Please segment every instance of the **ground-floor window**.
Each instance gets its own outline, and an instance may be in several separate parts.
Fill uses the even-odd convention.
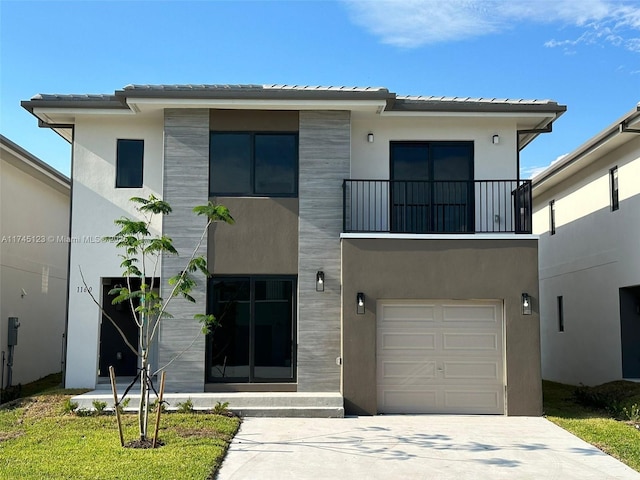
[[[208,311],[216,316],[220,324],[207,337],[206,382],[295,382],[295,369],[296,281],[295,277],[272,276],[216,276],[209,280],[208,297]]]

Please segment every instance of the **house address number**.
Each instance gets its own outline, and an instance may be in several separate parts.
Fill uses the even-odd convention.
[[[92,291],[92,287],[80,286],[78,286],[77,289],[77,293],[91,293]]]

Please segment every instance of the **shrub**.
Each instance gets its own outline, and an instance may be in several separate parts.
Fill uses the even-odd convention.
[[[220,415],[229,416],[230,414],[229,409],[228,411],[229,402],[225,402],[223,403],[219,401],[218,401],[214,407],[212,411],[212,413],[216,415]]]
[[[192,413],[193,411],[193,403],[190,397],[185,402],[181,402],[177,403],[177,412],[182,413]]]
[[[117,406],[119,413],[124,413],[124,411],[128,406],[130,402],[130,398],[126,398],[126,399],[121,400]]]
[[[92,403],[93,406],[97,415],[102,415],[105,413],[105,409],[107,405],[107,403],[103,401],[94,400]]]
[[[585,406],[604,410],[613,416],[619,418],[625,418],[625,408],[630,412],[635,401],[640,395],[640,384],[627,381],[616,381],[593,387],[581,385],[574,390],[574,396],[577,402]]]
[[[75,412],[78,407],[78,403],[71,400],[71,398],[67,398],[64,403],[63,406],[63,412],[67,414],[70,414]]]
[[[159,402],[157,398],[150,404],[149,409],[150,407],[150,412],[155,412],[158,407],[158,404],[160,403],[160,407],[162,412],[166,412],[166,404],[167,402],[163,400],[161,403]]]
[[[635,403],[628,408],[623,407],[623,415],[625,419],[630,421],[636,423],[640,422],[640,405]]]

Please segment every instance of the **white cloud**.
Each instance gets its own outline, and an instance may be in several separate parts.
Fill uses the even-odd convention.
[[[526,22],[556,24],[583,28],[585,33],[574,39],[549,40],[545,45],[549,47],[574,47],[579,44],[604,42],[636,52],[640,51],[640,39],[637,34],[640,30],[640,2],[625,0],[539,0],[535,1],[519,0],[369,0],[344,0],[353,21],[367,29],[380,38],[383,43],[401,47],[412,48],[427,44],[456,41],[495,33],[512,28],[518,23]]]
[[[529,178],[533,179],[541,173],[567,156],[567,154],[562,154],[554,160],[547,165],[543,166],[535,166],[523,168],[521,170],[521,178]]]

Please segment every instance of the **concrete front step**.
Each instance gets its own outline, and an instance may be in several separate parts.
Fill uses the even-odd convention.
[[[224,393],[168,393],[164,394],[165,406],[169,411],[176,410],[183,403],[190,399],[194,410],[199,411],[212,410],[217,403],[229,402],[228,409],[241,416],[250,417],[311,417],[340,418],[344,417],[343,397],[338,393],[313,392],[226,392]],[[113,394],[109,391],[100,389],[73,397],[72,401],[78,403],[78,408],[90,410],[94,409],[93,402],[98,401],[107,403],[107,409],[113,409]],[[131,399],[124,411],[137,411],[137,405],[139,401],[139,394],[130,392],[126,397]],[[151,403],[157,397],[152,392]],[[124,390],[119,390],[119,399]]]

